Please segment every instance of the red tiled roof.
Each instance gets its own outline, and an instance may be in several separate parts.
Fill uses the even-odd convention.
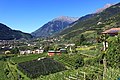
[[[120,32],[120,28],[112,28],[108,30],[107,30],[101,33],[106,34],[118,34],[116,33]]]

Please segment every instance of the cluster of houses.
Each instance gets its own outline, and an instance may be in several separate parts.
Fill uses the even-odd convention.
[[[42,49],[38,49],[34,50],[28,50],[20,51],[21,56],[22,55],[27,54],[40,54],[44,52],[44,50]]]
[[[60,49],[59,51],[49,50],[48,53],[49,56],[60,55],[62,53],[67,53],[67,50],[65,49]]]
[[[20,51],[20,55],[31,54],[40,54],[44,52],[44,50],[42,49],[37,49],[35,50],[30,50]],[[51,50],[49,50],[47,54],[48,54],[48,56],[60,55],[62,53],[67,53],[67,50],[65,49],[60,49],[59,51]]]

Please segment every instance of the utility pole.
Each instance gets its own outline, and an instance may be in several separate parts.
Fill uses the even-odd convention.
[[[107,67],[106,66],[107,62],[106,61],[106,57],[104,52],[103,64],[104,68],[103,75],[103,80],[105,80]],[[102,51],[106,52],[107,47],[106,43],[107,45],[106,38],[106,33],[104,36],[104,45],[103,43],[104,50]]]

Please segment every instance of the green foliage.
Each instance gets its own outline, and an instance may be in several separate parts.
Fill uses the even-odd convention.
[[[45,76],[43,76],[36,79],[41,80],[102,80],[102,70],[97,67],[89,66],[87,67],[81,67],[77,69],[73,69],[60,72],[52,74]]]
[[[79,67],[83,67],[84,63],[84,59],[81,57],[79,57],[75,62],[75,69],[78,69]]]
[[[82,34],[80,37],[80,44],[84,44],[86,40],[85,36]]]
[[[9,74],[9,70],[7,69],[3,69],[5,70],[5,74],[8,75]]]
[[[107,75],[105,79],[108,80],[119,80],[120,76],[120,68],[113,68],[109,67],[107,70]]]
[[[77,66],[83,65],[83,63],[81,64],[79,64],[79,59],[83,59],[82,58],[82,55],[78,54],[73,55],[75,54],[71,55],[67,54],[61,54],[60,56],[56,55],[57,56],[53,56],[53,59],[62,63],[68,67],[69,68],[75,68]],[[79,58],[79,57],[80,57],[81,58]],[[75,67],[75,65],[76,65],[76,66]]]
[[[95,66],[99,66],[103,64],[103,62],[102,55],[98,55],[97,57],[91,58],[84,58],[84,66],[89,66],[87,65]]]
[[[117,44],[120,44],[120,37],[111,37],[107,40],[109,41],[109,46],[106,52],[106,57],[108,61],[107,61],[109,66],[114,67],[118,67],[119,69],[120,65],[120,45]]]
[[[47,51],[51,48],[49,46],[45,46],[44,48],[44,52],[49,52]]]
[[[7,78],[8,70],[7,73],[5,68],[6,66],[6,62],[0,60],[0,80],[10,80]]]

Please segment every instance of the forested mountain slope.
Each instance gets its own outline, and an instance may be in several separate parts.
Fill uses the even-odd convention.
[[[19,39],[23,38],[28,39],[32,38],[32,36],[30,34],[22,32],[17,30],[13,30],[5,25],[1,23],[0,24],[0,40],[6,40]]]
[[[84,18],[85,17],[81,17],[77,22],[76,20],[76,24],[72,25],[70,25],[72,26],[62,31],[59,35],[65,39],[72,39],[81,34],[82,33],[86,32],[87,31],[92,31],[96,33],[97,34],[99,34],[103,31],[110,28],[115,27],[120,27],[120,3],[116,4],[106,9],[99,13],[92,14],[92,16],[84,20],[80,20]]]

